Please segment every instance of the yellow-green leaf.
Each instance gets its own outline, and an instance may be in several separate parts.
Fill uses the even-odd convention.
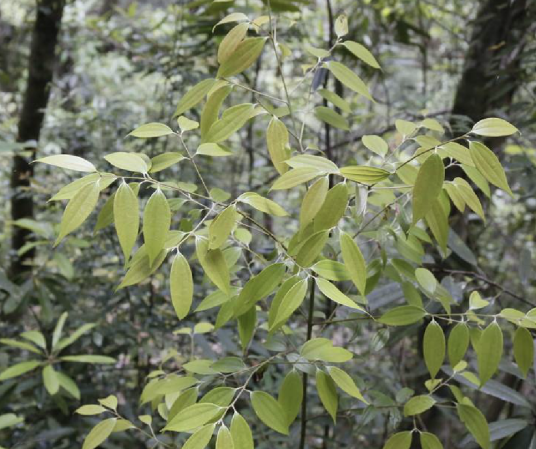
[[[255,107],[250,103],[236,105],[231,107],[224,112],[220,120],[218,120],[212,124],[204,139],[206,142],[217,143],[227,139],[244,125],[253,115]]]
[[[167,200],[163,192],[158,188],[150,197],[145,207],[143,218],[143,233],[147,254],[149,258],[149,263],[151,266],[164,247],[166,239],[171,223],[171,211]]]
[[[400,326],[409,325],[415,323],[420,320],[426,315],[426,311],[420,307],[412,306],[399,306],[388,311],[384,314],[381,317],[378,321],[383,324],[394,326]]]
[[[461,420],[469,431],[473,436],[482,449],[490,449],[491,445],[490,440],[490,434],[488,424],[483,414],[476,408],[474,406],[460,403],[456,405],[458,414]]]
[[[182,114],[199,103],[212,88],[217,80],[210,78],[201,81],[197,84],[184,95],[178,104],[175,112],[173,116],[174,118]]]
[[[478,366],[480,381],[480,386],[483,386],[494,374],[497,370],[502,356],[503,348],[503,336],[501,328],[496,322],[493,322],[483,331],[476,347]]]
[[[271,189],[272,190],[284,190],[289,189],[303,183],[311,180],[324,173],[315,168],[311,167],[301,167],[299,168],[293,169],[285,173],[276,180]]]
[[[214,219],[209,227],[209,249],[216,249],[222,246],[231,233],[236,223],[238,216],[235,205],[230,205]]]
[[[267,393],[262,391],[253,391],[250,396],[252,405],[255,412],[259,419],[266,425],[281,434],[288,435],[289,431],[285,412],[279,403],[271,396]]]
[[[220,44],[218,48],[218,52],[217,57],[218,63],[223,64],[233,53],[245,37],[249,28],[249,23],[240,23],[231,29],[224,38]]]
[[[130,258],[130,254],[138,236],[139,228],[139,209],[137,196],[132,189],[127,183],[123,182],[116,192],[113,205],[114,222],[118,238],[126,261]]]
[[[323,203],[320,210],[319,210],[314,219],[314,228],[315,232],[327,229],[330,229],[336,226],[345,213],[348,205],[348,189],[345,183],[339,183],[329,190]]]
[[[305,229],[313,220],[322,207],[325,201],[329,186],[329,182],[327,177],[323,177],[316,181],[306,193],[303,198],[300,210],[300,230]]]
[[[131,132],[127,135],[139,138],[150,138],[159,137],[175,133],[169,126],[161,123],[152,122],[147,124],[142,125]]]
[[[341,63],[333,61],[330,61],[327,65],[329,69],[336,79],[337,79],[348,88],[370,100],[373,101],[368,88],[358,75]]]
[[[476,168],[486,179],[490,183],[512,195],[513,194],[510,188],[503,168],[497,156],[485,145],[479,142],[470,142],[470,148],[471,156]]]
[[[326,259],[318,262],[310,268],[317,274],[326,279],[333,281],[345,281],[351,279],[350,275],[345,265],[339,262],[331,260]]]
[[[181,449],[205,449],[209,444],[213,434],[215,426],[215,424],[208,424],[196,430],[185,442]]]
[[[363,396],[353,380],[346,372],[336,367],[330,366],[328,370],[331,377],[337,386],[346,393],[355,398],[367,404],[369,403]]]
[[[405,432],[400,432],[393,435],[389,439],[383,447],[383,449],[409,449],[411,445],[412,439],[412,433],[408,431],[403,431]]]
[[[281,174],[285,173],[288,169],[288,165],[284,163],[289,158],[289,152],[287,148],[289,144],[289,133],[284,123],[276,117],[273,117],[269,124],[266,133],[266,137],[267,145],[271,160],[277,171]]]
[[[463,358],[468,348],[470,339],[469,333],[469,329],[465,323],[458,323],[450,332],[448,340],[448,350],[449,362],[452,367],[456,366]]]
[[[94,449],[101,445],[106,439],[110,436],[114,429],[116,424],[117,418],[109,418],[97,424],[90,432],[85,439],[83,444],[82,449]]]
[[[337,303],[353,309],[360,310],[364,309],[356,303],[342,292],[336,286],[330,282],[324,279],[320,278],[316,278],[316,283],[320,291],[326,296],[332,300]]]
[[[209,94],[209,96],[201,114],[200,125],[200,129],[202,140],[202,142],[205,142],[206,135],[213,124],[218,120],[220,108],[225,100],[232,90],[232,86],[225,84],[220,86],[216,85],[213,90]]]
[[[185,158],[181,153],[177,152],[167,152],[156,156],[151,159],[152,164],[150,169],[148,173],[154,173],[159,172],[179,162]]]
[[[426,215],[432,208],[435,201],[441,192],[444,180],[445,171],[442,159],[439,155],[433,154],[423,163],[419,170],[413,190],[413,222],[414,224]]]
[[[495,137],[508,136],[518,132],[518,129],[505,120],[498,118],[488,118],[479,121],[472,128],[471,132],[478,135],[490,137]]]
[[[319,231],[310,236],[303,244],[299,250],[295,258],[297,264],[303,267],[308,267],[312,265],[316,260],[322,251],[329,237],[329,231]]]
[[[315,108],[315,116],[320,120],[336,128],[344,130],[349,130],[350,126],[347,120],[341,115],[334,110],[328,107],[323,106],[319,106]]]
[[[42,371],[42,376],[44,385],[47,391],[51,395],[55,395],[59,390],[60,385],[58,377],[56,372],[51,365],[47,365]]]
[[[443,449],[443,446],[438,438],[433,434],[425,432],[420,432],[420,440],[422,449]]]
[[[422,395],[413,397],[405,404],[404,409],[404,416],[412,416],[420,414],[424,412],[434,406],[436,402],[431,396],[427,395]]]
[[[125,287],[141,282],[157,270],[164,260],[167,254],[167,250],[162,250],[152,264],[150,262],[144,244],[134,256],[130,264],[127,272],[121,283],[117,288],[118,290]]]
[[[367,276],[366,264],[363,256],[358,246],[352,238],[351,236],[346,233],[341,233],[340,239],[340,243],[343,261],[350,275],[352,281],[362,295],[365,295]]]
[[[43,163],[80,172],[87,172],[91,173],[96,171],[96,167],[90,162],[80,157],[66,154],[60,154],[37,159],[35,162]]]
[[[211,403],[200,403],[189,406],[182,410],[168,423],[164,429],[165,430],[177,432],[184,432],[192,430],[204,425],[215,417],[220,413],[221,407]]]
[[[239,414],[235,413],[232,418],[231,423],[230,429],[234,445],[234,449],[254,449],[254,443],[252,433],[250,428],[246,420]]]
[[[332,418],[334,423],[336,423],[337,412],[338,406],[338,398],[336,390],[335,384],[332,378],[321,370],[316,370],[316,386],[318,394],[322,403],[324,407]]]
[[[348,166],[340,169],[340,174],[346,178],[359,183],[368,185],[377,183],[389,177],[391,173],[383,169],[379,168],[364,166]]]
[[[246,192],[236,200],[250,205],[256,209],[262,212],[277,216],[287,216],[288,214],[280,205],[269,199],[265,198],[258,194],[253,192]]]
[[[234,444],[233,439],[231,433],[228,428],[224,425],[222,425],[219,430],[217,436],[215,449],[234,449]]]
[[[350,105],[347,101],[335,93],[323,88],[315,91],[322,96],[326,100],[330,102],[335,106],[345,112],[350,113],[352,112]]]
[[[196,243],[197,248],[196,249],[197,255],[201,265],[209,279],[221,290],[228,295],[230,294],[230,279],[229,270],[225,261],[225,257],[220,249],[209,250],[208,243],[205,239],[198,239]]]
[[[193,290],[194,290],[192,274],[189,264],[185,257],[180,253],[178,253],[172,264],[170,276],[170,290],[173,307],[179,319],[183,319],[189,313],[193,298]]]
[[[352,41],[346,41],[341,43],[352,53],[358,58],[373,68],[380,69],[380,65],[375,58],[367,48],[360,44],[356,42]]]
[[[100,190],[99,185],[99,181],[86,185],[79,190],[69,202],[62,217],[59,234],[55,242],[54,246],[57,246],[63,238],[81,226],[94,209],[98,201]]]
[[[362,142],[365,146],[367,148],[371,151],[383,157],[387,154],[389,148],[387,143],[384,139],[379,136],[375,135],[364,135],[362,138]]]
[[[257,37],[255,38],[248,38],[242,41],[234,50],[232,54],[228,58],[224,60],[219,69],[217,75],[218,78],[230,77],[238,74],[250,67],[258,58],[262,52],[267,38],[263,37]]]
[[[424,334],[423,347],[423,352],[426,366],[433,380],[441,368],[445,355],[445,338],[442,327],[434,320],[429,323]]]
[[[293,285],[288,291],[282,299],[281,302],[277,308],[277,312],[270,327],[270,331],[272,331],[284,323],[301,304],[304,300],[307,289],[307,280],[301,280]]]
[[[278,401],[285,412],[286,416],[286,422],[289,427],[292,424],[298,415],[300,410],[303,398],[303,385],[302,378],[296,371],[292,370],[285,377],[279,390]]]
[[[104,156],[104,159],[114,166],[121,169],[132,172],[147,173],[149,168],[145,160],[139,155],[134,153],[120,152],[115,152]]]
[[[88,416],[95,415],[103,413],[107,411],[108,410],[100,405],[93,404],[89,404],[91,405],[85,405],[78,408],[78,409],[74,412],[84,416]]]

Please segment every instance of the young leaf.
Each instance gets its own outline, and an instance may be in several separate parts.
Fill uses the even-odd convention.
[[[380,65],[370,51],[362,45],[356,42],[352,41],[346,41],[341,43],[352,53],[358,58],[370,66],[376,69],[380,69]]]
[[[512,195],[513,194],[510,188],[503,168],[497,156],[485,145],[479,142],[470,142],[470,148],[471,156],[475,165],[478,170],[490,183]]]
[[[81,415],[86,416],[90,416],[99,414],[103,413],[107,411],[108,410],[100,405],[92,404],[90,405],[85,405],[78,408],[75,412]]]
[[[266,133],[267,146],[270,156],[272,162],[277,171],[281,174],[284,174],[288,169],[288,165],[284,163],[289,157],[289,153],[287,149],[289,142],[289,136],[288,131],[284,123],[276,117],[273,117],[269,124]]]
[[[234,444],[231,433],[228,428],[224,425],[222,425],[219,430],[217,436],[215,449],[234,449]]]
[[[230,429],[234,445],[234,449],[254,449],[254,443],[252,433],[250,428],[246,420],[239,414],[235,413],[232,419]]]
[[[427,395],[417,396],[413,397],[405,404],[404,409],[404,416],[412,416],[420,414],[433,407],[436,402],[431,396]]]
[[[338,62],[331,61],[327,64],[328,68],[334,76],[338,80],[347,87],[353,91],[363,96],[371,101],[373,101],[368,88],[364,82],[354,72],[344,65]]]
[[[337,303],[353,309],[360,310],[364,309],[356,303],[342,292],[336,286],[330,282],[324,279],[320,278],[316,278],[316,283],[319,289],[322,293],[333,301]]]
[[[240,23],[230,30],[219,45],[217,57],[218,63],[222,64],[232,55],[236,48],[242,41],[245,37],[249,28],[249,23]]]
[[[413,191],[413,225],[422,218],[431,210],[434,203],[441,192],[444,180],[445,172],[443,162],[440,156],[436,154],[432,154],[421,166],[418,173]]]
[[[131,132],[127,135],[139,138],[150,138],[159,137],[171,134],[174,134],[173,130],[166,125],[161,123],[151,123],[142,125]]]
[[[146,161],[139,155],[134,153],[120,152],[115,152],[104,156],[104,159],[114,166],[121,169],[132,172],[146,173],[149,169]]]
[[[200,102],[205,96],[212,88],[216,82],[216,80],[210,78],[202,81],[197,84],[183,96],[179,103],[173,116],[176,117],[182,114],[186,111],[190,109]]]
[[[518,129],[505,120],[498,118],[488,118],[479,121],[472,128],[471,132],[478,135],[490,137],[495,137],[508,136],[518,132]]]
[[[278,401],[282,408],[286,414],[286,422],[289,427],[292,424],[298,415],[300,410],[303,398],[303,385],[302,378],[296,371],[292,370],[285,377],[279,390]]]
[[[448,340],[448,353],[450,365],[453,367],[457,365],[464,357],[469,345],[470,338],[469,333],[469,329],[465,323],[458,323],[450,332]]]
[[[492,322],[483,332],[476,347],[478,366],[480,381],[480,386],[483,386],[494,374],[497,370],[502,356],[503,348],[503,336],[501,328],[496,322]]]
[[[229,236],[235,226],[238,216],[235,205],[230,205],[214,219],[209,227],[209,249],[216,249],[222,246]]]
[[[330,366],[332,367],[328,367],[329,374],[337,386],[346,393],[355,398],[365,403],[365,404],[369,404],[367,400],[363,397],[360,391],[351,377],[344,371],[336,367]]]
[[[346,233],[341,233],[340,242],[342,256],[345,265],[350,275],[352,281],[362,295],[365,295],[367,276],[366,264],[363,256],[359,248],[351,236]]]
[[[387,154],[389,148],[387,142],[379,136],[375,135],[364,135],[362,138],[362,142],[365,146],[367,148],[371,151],[383,157]]]
[[[170,292],[173,306],[177,315],[180,320],[187,316],[190,310],[193,298],[193,290],[194,290],[192,274],[189,264],[185,257],[180,253],[178,253],[172,264],[170,276]]]
[[[389,439],[383,447],[383,449],[409,449],[411,445],[412,439],[412,433],[409,431],[403,431],[405,432],[400,432],[393,435]]]
[[[210,280],[221,290],[228,295],[230,295],[230,279],[229,270],[225,261],[225,257],[220,249],[209,250],[207,241],[203,239],[198,239],[196,242],[196,250],[198,258],[203,269]]]
[[[139,209],[137,196],[132,189],[127,183],[123,182],[116,192],[114,199],[113,208],[114,221],[117,234],[126,262],[129,260],[132,249],[134,247],[139,231]]]
[[[442,365],[445,355],[445,338],[442,327],[434,320],[429,323],[424,334],[423,349],[425,363],[432,379],[434,380]]]
[[[289,431],[285,412],[279,403],[271,396],[267,393],[262,391],[253,391],[250,396],[252,405],[255,413],[264,424],[281,434],[288,435]]]
[[[534,342],[531,333],[525,328],[519,326],[515,333],[514,340],[514,357],[516,362],[524,377],[526,377],[530,368],[534,361]]]
[[[82,225],[94,209],[98,201],[100,189],[99,188],[99,181],[86,185],[79,190],[69,202],[62,217],[59,234],[54,244],[55,247],[60,243],[62,239]]]
[[[348,19],[346,15],[347,14],[341,14],[341,15],[337,17],[334,27],[337,37],[340,37],[345,36],[348,32]]]
[[[151,159],[151,167],[148,173],[156,173],[161,171],[179,162],[185,158],[181,153],[177,152],[167,152],[156,156]]]
[[[80,172],[97,172],[96,167],[90,162],[80,157],[71,155],[63,154],[45,157],[38,159],[35,162],[45,163],[46,164],[59,167],[68,169]]]
[[[145,208],[143,218],[143,232],[146,250],[149,258],[149,264],[152,265],[164,246],[171,223],[171,211],[167,200],[163,192],[158,188],[151,196],[148,201]]]
[[[320,370],[316,370],[316,386],[318,394],[322,403],[324,407],[332,418],[334,423],[336,423],[337,412],[338,406],[338,398],[334,381],[329,375]]]
[[[200,123],[201,141],[204,142],[207,134],[211,126],[218,120],[220,108],[225,100],[232,90],[232,86],[227,85],[224,81],[221,86],[216,85],[211,91],[206,103],[202,111],[201,116]]]
[[[218,78],[224,78],[236,75],[253,65],[262,52],[267,38],[263,37],[258,37],[256,38],[248,38],[244,40],[236,47],[231,56],[224,60],[219,69],[217,75]]]
[[[106,439],[110,436],[114,429],[118,418],[109,418],[97,424],[90,432],[85,439],[83,444],[82,449],[94,449],[101,445]]]
[[[409,325],[415,323],[420,320],[426,315],[426,311],[420,307],[412,306],[401,306],[392,309],[383,314],[379,320],[380,323],[392,326],[400,326]]]
[[[488,424],[483,414],[476,408],[474,406],[460,403],[456,405],[457,411],[460,418],[482,449],[490,449],[491,445],[490,440],[490,434]]]

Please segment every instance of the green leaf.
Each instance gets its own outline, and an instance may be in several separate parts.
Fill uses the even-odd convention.
[[[370,404],[363,396],[353,380],[346,372],[336,367],[330,366],[332,367],[328,367],[329,374],[337,386],[346,393],[355,398],[367,404]]]
[[[220,249],[209,250],[207,241],[203,239],[198,239],[196,242],[196,250],[198,258],[203,269],[210,280],[221,290],[228,295],[230,295],[230,279],[229,270],[225,261],[224,255]]]
[[[61,357],[61,360],[69,362],[81,363],[100,364],[112,364],[116,362],[114,358],[106,356],[98,355],[74,355],[70,356],[65,356]]]
[[[178,253],[172,264],[170,276],[170,290],[172,303],[178,318],[181,320],[187,316],[192,305],[194,288],[192,274],[188,261],[181,253]]]
[[[158,188],[150,197],[145,207],[143,218],[143,233],[147,254],[149,258],[149,265],[152,265],[164,247],[166,239],[171,223],[171,211],[167,200],[163,192]]]
[[[54,350],[58,343],[61,337],[64,325],[66,320],[68,316],[68,312],[64,312],[60,317],[57,322],[55,328],[53,332],[52,341],[52,349]]]
[[[215,428],[215,424],[207,424],[194,432],[188,439],[182,447],[182,449],[203,449],[207,447],[212,437]]]
[[[249,311],[257,302],[271,294],[277,287],[280,283],[286,271],[285,263],[277,263],[264,268],[259,274],[250,278],[240,293],[235,303],[235,316],[239,316]]]
[[[33,370],[41,364],[41,361],[30,360],[32,361],[27,361],[16,364],[6,369],[0,373],[0,381],[2,381],[22,375],[28,372]]]
[[[469,329],[465,323],[458,323],[450,332],[448,340],[448,353],[450,365],[453,367],[457,365],[464,357],[469,345],[470,338],[469,333]]]
[[[501,328],[496,322],[493,322],[483,331],[476,348],[479,374],[481,387],[492,377],[497,370],[502,356],[503,348],[503,336]]]
[[[240,42],[229,57],[223,61],[218,71],[217,76],[219,79],[236,75],[242,72],[254,64],[262,52],[267,38],[265,37],[257,37],[255,38],[247,38]]]
[[[391,173],[383,169],[379,168],[364,166],[348,166],[340,169],[340,174],[346,178],[359,183],[368,185],[375,184],[389,177]]]
[[[434,406],[436,402],[431,396],[427,395],[422,395],[420,396],[416,396],[412,398],[405,404],[404,409],[404,416],[412,416],[420,414],[424,412]]]
[[[420,440],[422,449],[443,449],[443,446],[438,438],[433,434],[425,432],[421,432],[420,435]]]
[[[387,142],[379,136],[375,135],[364,135],[362,138],[362,142],[366,148],[382,157],[386,155],[389,149]]]
[[[439,197],[433,204],[431,209],[426,214],[425,219],[427,224],[432,232],[433,236],[445,253],[446,250],[449,232],[448,214]]]
[[[293,169],[285,173],[278,178],[272,186],[271,190],[284,190],[289,189],[306,182],[311,180],[323,173],[316,168],[310,167],[301,167],[299,168]]]
[[[477,310],[488,306],[489,305],[489,301],[482,299],[481,296],[478,291],[474,291],[470,294],[469,301],[470,310]]]
[[[515,333],[514,340],[514,357],[516,362],[524,377],[526,378],[529,371],[534,361],[534,342],[531,333],[526,328],[518,327]]]
[[[95,327],[97,325],[94,323],[86,323],[79,328],[68,337],[61,339],[58,343],[56,349],[55,347],[55,352],[58,352],[76,341],[83,335],[87,332]]]
[[[320,120],[336,128],[344,130],[349,130],[350,126],[347,120],[341,115],[334,110],[328,107],[323,106],[315,107],[315,116]]]
[[[498,118],[488,118],[479,121],[472,127],[471,133],[483,136],[491,137],[495,137],[508,136],[518,132],[518,129],[505,120]]]
[[[0,415],[0,430],[17,425],[18,424],[24,422],[23,418],[19,417],[13,413],[8,413]]]
[[[216,444],[215,449],[234,449],[234,444],[231,433],[228,428],[224,425],[222,425],[219,430],[217,436]]]
[[[269,328],[270,332],[281,326],[294,312],[300,306],[304,299],[307,291],[307,280],[301,280],[291,287],[282,299],[272,323]]]
[[[358,58],[373,68],[380,69],[380,65],[370,51],[362,45],[356,42],[352,41],[346,41],[341,43],[352,53]]]
[[[59,234],[54,244],[55,247],[60,243],[62,239],[82,225],[94,209],[98,201],[100,189],[99,188],[99,181],[86,185],[79,190],[69,202],[62,217]]]
[[[153,122],[146,124],[142,125],[131,132],[127,135],[139,138],[150,138],[159,137],[175,133],[170,127],[164,124],[160,123]]]
[[[358,246],[349,234],[345,233],[341,233],[340,238],[340,243],[343,261],[350,275],[352,281],[362,295],[365,295],[367,276],[366,264],[363,256]]]
[[[5,339],[0,339],[0,343],[11,347],[14,347],[30,351],[31,352],[38,354],[42,354],[42,353],[39,349],[32,345],[32,344],[17,340],[4,338]]]
[[[317,274],[326,279],[333,281],[342,281],[351,280],[350,275],[345,265],[339,262],[332,260],[325,259],[318,262],[310,268]]]
[[[457,411],[460,418],[480,446],[484,449],[490,449],[491,445],[490,440],[490,434],[488,424],[483,414],[478,409],[473,406],[465,404],[456,404]]]
[[[273,117],[269,124],[266,133],[266,141],[271,160],[278,173],[283,174],[288,170],[288,165],[284,163],[289,157],[289,153],[287,149],[289,142],[289,133],[284,123],[276,117]]]
[[[78,408],[75,412],[81,415],[86,416],[91,416],[103,413],[107,411],[108,410],[100,405],[92,404],[90,405],[85,405]]]
[[[219,360],[212,365],[211,364],[211,368],[221,373],[232,373],[236,372],[241,371],[246,368],[244,363],[241,358],[229,356],[230,357],[225,357]]]
[[[45,163],[46,164],[59,167],[68,169],[80,172],[96,172],[97,170],[95,166],[90,162],[80,157],[71,155],[63,154],[45,157],[38,159],[35,162]]]
[[[248,16],[243,13],[231,13],[219,21],[214,27],[212,31],[219,25],[227,23],[244,21],[248,21],[249,23],[249,19]]]
[[[190,119],[184,116],[179,116],[177,120],[177,121],[182,133],[193,130],[199,128],[199,122]]]
[[[151,159],[152,164],[150,169],[148,173],[156,173],[161,171],[179,162],[185,158],[181,153],[177,152],[167,152],[156,156]]]
[[[320,231],[315,233],[308,238],[304,242],[301,246],[295,258],[297,264],[302,267],[308,267],[312,265],[316,260],[321,253],[329,237],[329,231]]]
[[[37,331],[27,331],[20,334],[21,336],[22,337],[30,341],[40,347],[46,350],[47,346],[46,341],[44,336],[41,332]]]
[[[238,216],[235,205],[230,205],[214,219],[209,227],[209,249],[217,249],[223,245],[231,233],[236,223]]]
[[[134,153],[120,152],[116,152],[104,156],[104,159],[108,161],[112,165],[118,168],[128,171],[132,172],[147,173],[149,168],[145,160],[139,155]]]
[[[62,388],[75,399],[80,400],[81,394],[79,389],[73,379],[61,372],[56,372],[56,377],[57,375],[61,388]]]
[[[316,370],[316,386],[318,394],[322,403],[324,407],[332,418],[334,423],[336,423],[336,419],[338,406],[338,398],[334,381],[331,377],[320,370]]]
[[[471,156],[475,165],[478,170],[486,179],[490,183],[512,195],[513,194],[510,188],[503,168],[497,156],[485,145],[479,142],[470,142],[470,148]]]
[[[400,432],[393,435],[389,439],[383,447],[383,449],[409,449],[411,445],[412,439],[412,433],[409,431],[403,431],[405,432]]]
[[[151,265],[144,245],[143,245],[134,256],[130,264],[129,269],[119,286],[118,285],[117,290],[121,289],[125,287],[139,283],[143,281],[157,270],[164,260],[167,254],[167,250],[162,250],[158,255],[155,261]]]
[[[95,449],[105,441],[110,436],[114,429],[116,424],[117,418],[109,418],[97,424],[90,432],[85,439],[83,444],[82,449]]]
[[[270,214],[276,216],[288,216],[288,212],[283,209],[280,205],[269,199],[265,198],[258,194],[253,192],[247,192],[239,196],[236,200],[248,204],[254,208],[262,212]]]
[[[436,290],[438,283],[435,277],[428,269],[422,268],[417,268],[415,271],[415,276],[419,284],[427,294],[432,295]]]
[[[132,189],[127,183],[123,182],[116,192],[113,205],[114,222],[118,238],[126,261],[128,261],[137,238],[139,230],[139,209],[137,196]]]
[[[311,223],[324,204],[328,190],[329,184],[327,177],[323,177],[314,183],[304,196],[300,210],[300,230],[305,229],[307,225]]]
[[[234,445],[234,449],[254,449],[254,443],[252,433],[250,428],[246,420],[239,414],[235,413],[232,419],[230,429]]]
[[[282,302],[286,295],[294,285],[301,281],[300,277],[296,275],[291,277],[284,282],[279,289],[273,299],[271,305],[269,312],[269,318],[268,322],[270,331],[272,329],[280,306]]]
[[[219,64],[223,64],[233,53],[245,37],[249,28],[249,23],[240,23],[230,30],[224,38],[220,44],[218,48],[217,59]]]
[[[233,155],[233,153],[225,149],[221,146],[215,143],[203,143],[198,147],[196,151],[196,155],[205,155],[213,157],[225,157]]]
[[[331,340],[324,338],[316,338],[310,340],[303,345],[299,353],[305,358],[309,360],[321,360],[325,362],[342,363],[352,359],[353,356],[351,352],[341,347],[334,347]]]
[[[395,121],[395,126],[398,132],[401,134],[406,137],[412,135],[415,131],[417,129],[417,125],[411,122],[406,120],[399,119]]]
[[[200,124],[201,140],[203,143],[210,128],[219,118],[219,112],[224,101],[232,90],[232,86],[230,86],[224,81],[219,81],[209,93],[208,99],[202,111],[201,115]]]
[[[253,117],[255,106],[250,103],[246,103],[233,106],[226,110],[223,114],[221,119],[216,121],[210,128],[206,136],[205,141],[213,143],[218,143],[229,138],[233,134],[241,128],[249,119]]]
[[[257,321],[257,316],[256,307],[252,306],[247,312],[243,314],[238,317],[238,325],[239,337],[243,351],[247,348],[252,339]]]
[[[419,307],[413,306],[399,306],[388,311],[384,314],[381,317],[378,321],[383,324],[394,326],[403,326],[412,324],[417,322],[423,318],[426,314],[425,310]]]
[[[42,371],[42,376],[44,385],[47,391],[51,395],[55,395],[59,390],[60,385],[58,377],[56,372],[51,365],[47,365]]]
[[[345,112],[350,113],[352,112],[352,110],[349,103],[344,99],[337,94],[326,89],[322,88],[315,91],[319,94],[326,100],[331,103],[338,108]]]
[[[348,88],[357,93],[372,101],[373,101],[368,88],[364,82],[354,72],[344,65],[338,62],[331,61],[327,64],[328,68],[334,76],[337,79]]]
[[[197,84],[184,95],[178,104],[175,112],[172,117],[177,117],[193,107],[201,101],[205,96],[212,88],[216,82],[216,80],[210,78],[201,81]]]
[[[339,183],[329,190],[323,203],[321,208],[316,215],[314,219],[314,228],[315,232],[328,229],[328,230],[336,226],[345,213],[348,205],[348,189],[345,183]]]
[[[334,27],[337,37],[341,37],[346,35],[347,33],[348,35],[348,19],[346,15],[347,14],[341,14],[336,19]]]
[[[413,225],[426,215],[431,209],[435,201],[441,192],[444,180],[445,172],[443,162],[440,156],[436,154],[432,154],[422,165],[419,170],[413,190]]]
[[[432,379],[434,380],[443,363],[445,355],[445,338],[442,327],[434,320],[429,323],[424,334],[423,347],[424,360]]]
[[[292,370],[285,377],[279,390],[278,401],[286,415],[286,423],[289,427],[299,414],[303,398],[303,385],[302,378],[296,371]]]
[[[459,194],[468,207],[471,209],[485,221],[486,221],[483,209],[480,201],[478,197],[475,193],[470,185],[465,179],[461,178],[454,178],[454,184],[457,188]]]
[[[363,310],[363,308],[356,303],[342,292],[336,286],[330,282],[324,279],[320,278],[316,278],[316,283],[319,289],[322,293],[333,301],[341,305],[354,309],[359,310]]]
[[[266,425],[281,434],[288,435],[289,431],[287,422],[286,421],[286,414],[279,402],[267,393],[262,391],[255,391],[250,394],[251,401],[254,411],[260,420]]]
[[[204,425],[215,417],[220,413],[221,407],[211,403],[199,403],[187,407],[178,413],[166,426],[164,430],[168,431],[183,432],[189,431]]]

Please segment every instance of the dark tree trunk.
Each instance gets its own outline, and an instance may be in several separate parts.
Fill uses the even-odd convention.
[[[33,199],[30,188],[31,180],[33,176],[33,168],[30,163],[35,157],[46,107],[48,102],[55,61],[55,55],[65,0],[38,0],[36,18],[32,34],[31,47],[28,68],[28,79],[19,122],[17,142],[31,142],[30,150],[32,154],[29,159],[21,156],[15,156],[13,160],[13,169],[11,175],[11,212],[13,220],[33,217]],[[14,227],[12,239],[12,258],[10,272],[12,279],[18,278],[30,269],[28,263],[34,258],[34,251],[29,251],[19,257],[17,253],[31,238],[29,231],[18,227]]]

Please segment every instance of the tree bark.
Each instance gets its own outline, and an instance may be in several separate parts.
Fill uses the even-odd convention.
[[[52,80],[55,62],[55,55],[64,7],[66,0],[38,0],[36,18],[32,34],[30,54],[28,68],[28,78],[18,127],[17,142],[28,143],[31,154],[30,159],[18,155],[13,158],[13,166],[11,176],[11,214],[13,220],[33,217],[34,209],[33,199],[30,187],[33,174],[33,169],[31,162],[35,157],[46,108],[50,94],[50,84]],[[34,256],[34,251],[30,250],[20,257],[17,252],[32,239],[30,231],[14,226],[12,238],[12,255],[10,273],[12,279],[17,279],[30,270],[29,264]]]

